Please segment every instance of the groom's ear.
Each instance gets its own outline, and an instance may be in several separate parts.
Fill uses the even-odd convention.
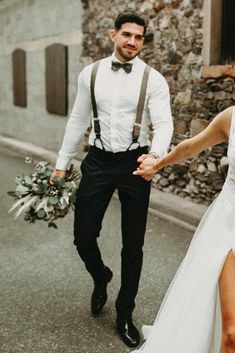
[[[117,32],[116,31],[115,29],[111,29],[110,31],[109,29],[109,35],[112,42],[115,43],[116,37]]]

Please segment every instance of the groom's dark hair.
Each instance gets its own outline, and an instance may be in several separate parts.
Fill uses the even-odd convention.
[[[144,27],[144,34],[145,34],[147,26],[145,21],[144,18],[140,17],[136,12],[126,10],[128,11],[121,12],[118,14],[115,20],[114,24],[114,28],[117,30],[119,30],[124,23],[135,23],[139,25]]]

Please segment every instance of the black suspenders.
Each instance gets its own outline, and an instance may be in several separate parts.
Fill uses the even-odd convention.
[[[137,108],[135,124],[134,124],[132,136],[132,141],[128,149],[129,151],[130,146],[135,143],[139,144],[138,139],[140,135],[141,122],[142,120],[144,105],[146,94],[148,79],[150,70],[150,66],[146,65],[143,75],[142,80],[139,98]],[[97,72],[100,61],[98,61],[94,63],[91,74],[90,85],[91,101],[92,105],[94,125],[94,129],[96,137],[94,143],[95,145],[96,140],[100,140],[104,151],[104,148],[103,143],[101,137],[101,133],[100,126],[97,109],[97,106],[94,92],[95,82]]]

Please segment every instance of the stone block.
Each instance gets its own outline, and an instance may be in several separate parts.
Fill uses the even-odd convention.
[[[213,172],[217,172],[217,168],[215,163],[209,161],[207,164],[207,167],[209,171]]]
[[[191,121],[190,128],[190,136],[192,136],[192,137],[196,135],[202,131],[208,126],[209,122],[207,120],[201,119],[195,119]]]
[[[202,57],[201,55],[197,55],[192,52],[190,52],[186,61],[186,64],[193,65],[202,65]]]
[[[145,0],[140,8],[140,12],[143,12],[148,11],[153,9],[153,5],[150,1],[146,0]]]
[[[183,134],[185,134],[187,130],[187,125],[185,121],[183,120],[181,121],[179,121],[175,123],[175,132]]]
[[[185,105],[190,103],[191,102],[192,90],[190,89],[188,89],[184,92],[178,92],[174,100],[174,104],[185,104]]]

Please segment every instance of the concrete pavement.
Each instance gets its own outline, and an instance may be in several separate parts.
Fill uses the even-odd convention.
[[[44,222],[31,225],[24,221],[22,217],[14,221],[12,216],[7,213],[13,201],[6,193],[7,190],[11,190],[15,188],[14,180],[15,176],[28,173],[30,166],[25,164],[21,153],[13,152],[8,148],[0,147],[0,162],[1,166],[0,183],[0,218],[1,222],[0,255],[0,353],[112,353],[122,353],[131,351],[120,340],[115,331],[115,312],[114,305],[120,282],[120,258],[121,244],[120,221],[120,206],[118,200],[113,199],[105,216],[101,236],[99,240],[105,262],[114,271],[114,277],[108,288],[109,297],[103,313],[99,318],[93,318],[90,313],[90,297],[92,289],[92,282],[85,270],[83,264],[77,255],[72,242],[72,214],[58,221],[59,230],[48,228]],[[155,215],[149,214],[144,252],[144,262],[143,269],[134,317],[136,324],[140,328],[142,323],[152,324],[165,292],[185,253],[192,236],[192,232],[172,222],[161,219]]]

